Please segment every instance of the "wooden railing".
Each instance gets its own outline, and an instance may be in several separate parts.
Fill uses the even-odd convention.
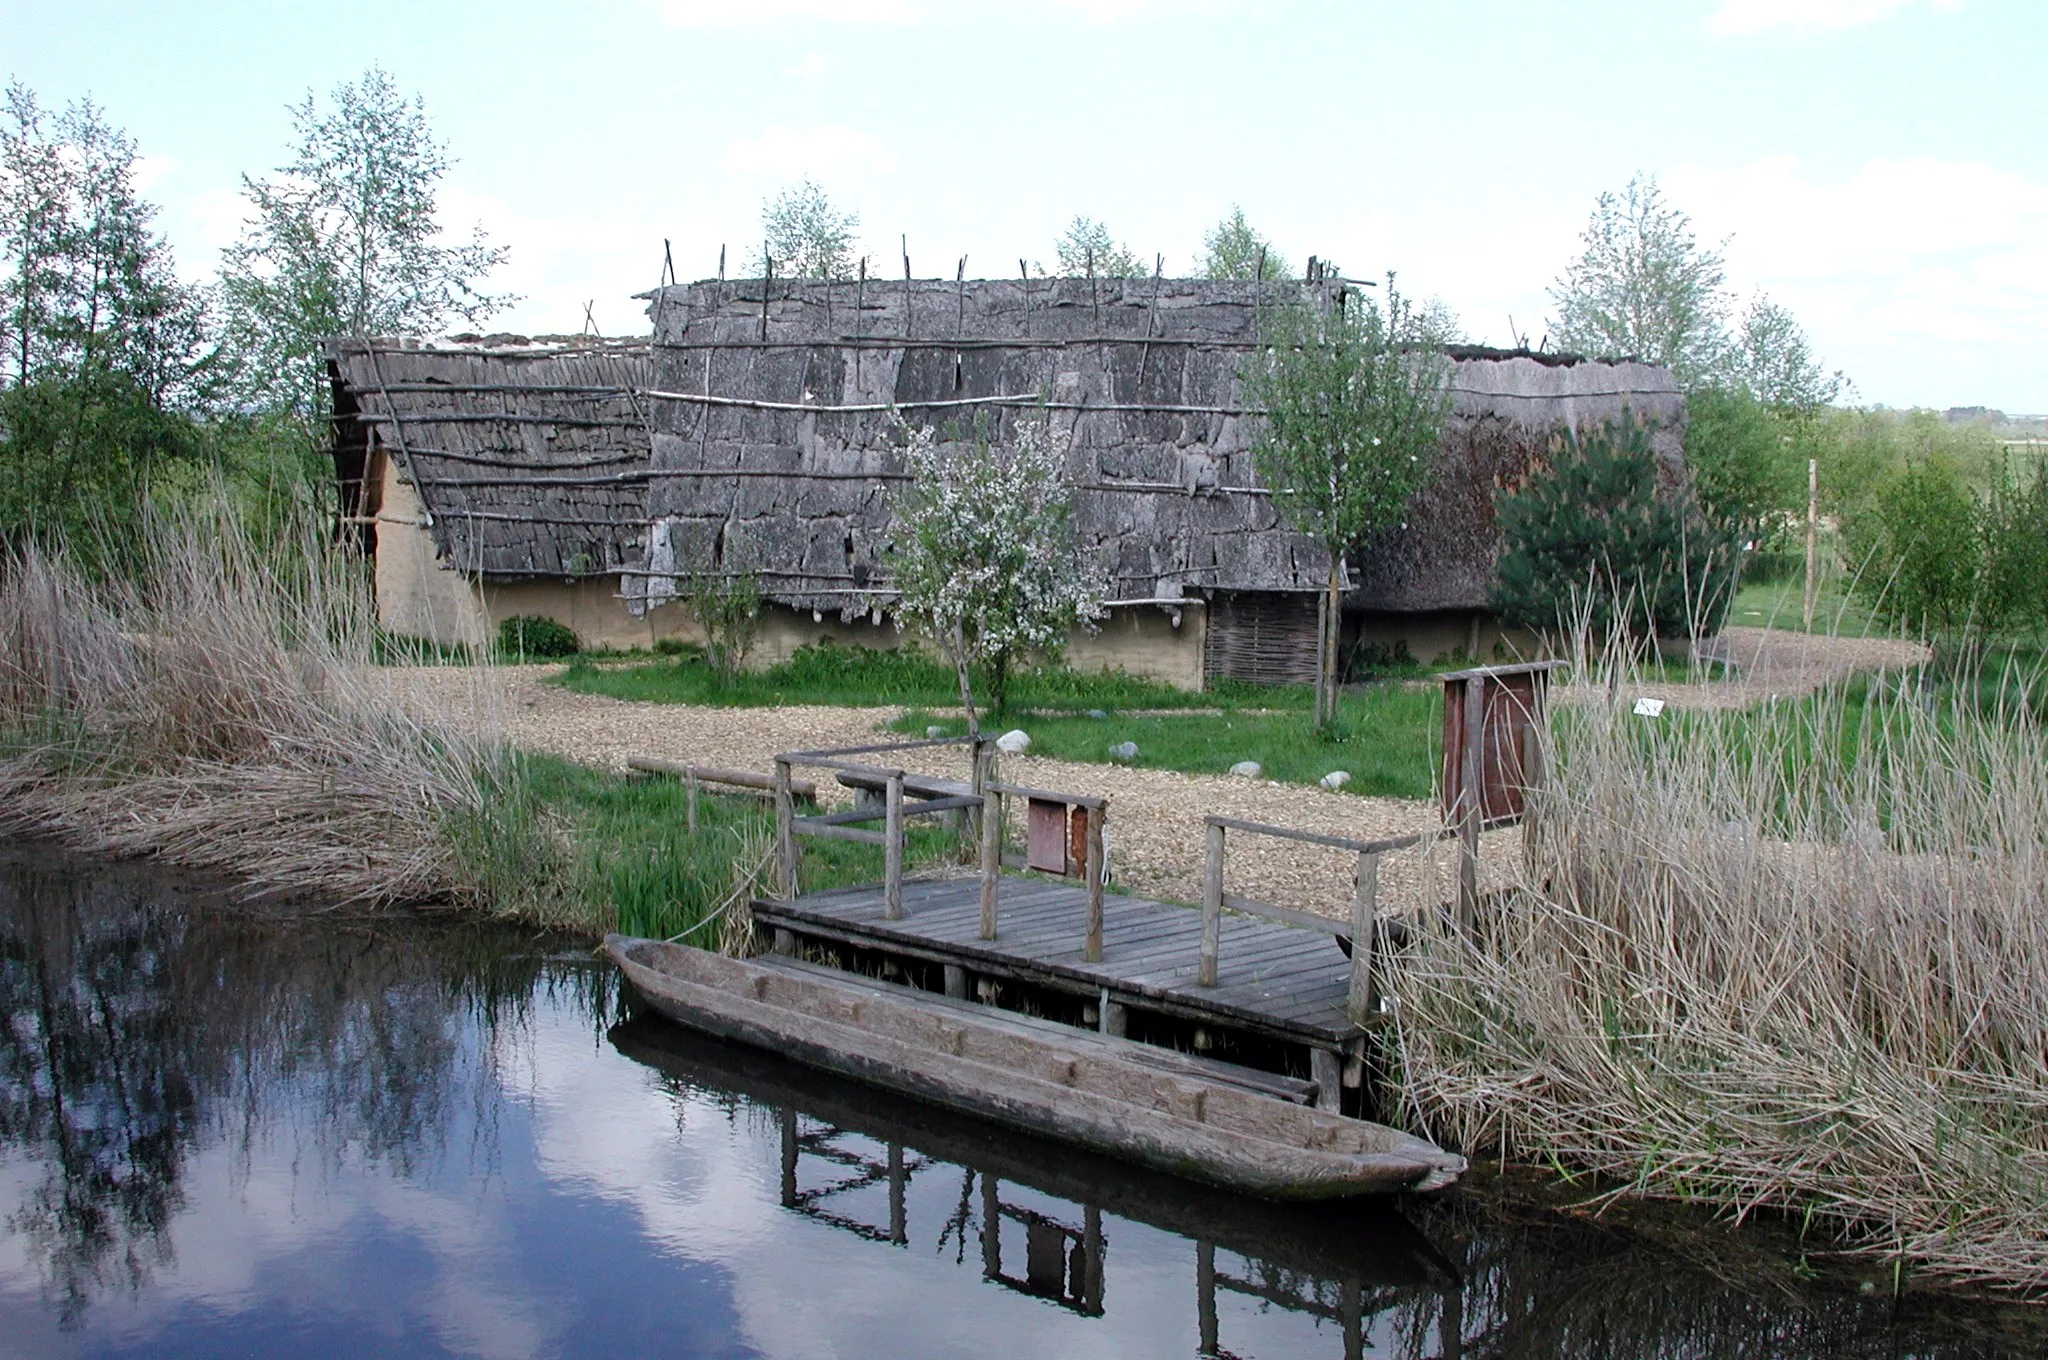
[[[1225,910],[1338,936],[1349,935],[1351,964],[1347,1011],[1354,1024],[1364,1024],[1377,1008],[1373,964],[1379,861],[1382,854],[1418,845],[1454,832],[1420,833],[1368,841],[1296,830],[1212,814],[1205,818],[1206,842],[1202,932],[1197,981],[1203,988],[1219,985],[1221,917]],[[1228,893],[1225,889],[1226,834],[1231,831],[1350,851],[1357,855],[1350,921],[1345,922]]]
[[[994,745],[987,737],[952,737],[816,751],[789,752],[776,756],[774,782],[778,854],[782,888],[790,901],[798,895],[800,877],[799,836],[882,845],[885,859],[885,917],[901,919],[906,818],[982,808],[980,791],[987,783]],[[793,771],[798,767],[836,771],[851,788],[881,786],[881,807],[857,806],[849,811],[800,817],[796,812]],[[972,760],[967,794],[947,794],[935,781],[904,770],[849,758],[962,745],[969,747]],[[930,793],[906,804],[906,786]],[[883,821],[882,831],[861,829],[861,822]]]
[[[1104,830],[1108,800],[1093,795],[1062,793],[994,782],[986,784],[981,830],[981,904],[980,939],[995,940],[998,930],[998,886],[1003,862],[1002,849],[1007,801],[1014,798],[1059,804],[1067,809],[1067,818],[1077,809],[1085,816],[1085,853],[1081,867],[1085,876],[1087,909],[1083,956],[1087,962],[1101,962],[1103,946]]]

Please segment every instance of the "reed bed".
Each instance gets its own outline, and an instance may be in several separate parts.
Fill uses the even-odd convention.
[[[1736,1216],[1783,1210],[1839,1248],[1887,1254],[1896,1268],[2032,1291],[2048,1285],[2048,740],[2024,695],[1990,705],[1930,699],[1916,675],[1836,686],[1801,701],[1641,718],[1622,702],[1561,706],[1548,734],[1553,777],[1533,804],[1514,886],[1488,903],[1475,938],[1438,923],[1389,960],[1399,1093],[1415,1123],[1468,1150],[1591,1176],[1601,1192],[1706,1202]]]
[[[481,815],[505,774],[505,754],[487,737],[450,735],[457,730],[394,700],[376,673],[375,607],[358,562],[330,549],[310,523],[280,542],[257,540],[223,502],[147,521],[135,577],[95,581],[62,547],[22,546],[0,560],[0,817],[113,853],[154,855],[183,865],[233,874],[256,891],[311,896],[338,904],[462,899],[475,893],[448,833],[451,818]]]

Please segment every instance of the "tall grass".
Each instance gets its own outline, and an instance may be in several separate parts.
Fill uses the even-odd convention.
[[[487,740],[452,736],[395,700],[375,674],[375,607],[356,563],[329,549],[310,520],[276,539],[254,537],[223,500],[143,520],[130,577],[95,579],[65,547],[27,544],[0,559],[0,815],[117,853],[158,855],[182,864],[232,873],[259,890],[318,895],[332,901],[392,901],[444,897],[462,892],[442,829],[449,812],[482,806],[495,754]]]
[[[1417,1122],[1465,1148],[1603,1179],[1609,1191],[1705,1201],[1736,1215],[1779,1209],[1853,1247],[1947,1275],[2034,1289],[2048,1283],[2048,738],[2028,701],[1930,703],[1918,683],[1883,679],[1796,702],[1651,720],[1602,702],[1560,709],[1550,732],[1552,779],[1531,810],[1518,877],[1469,938],[1440,923],[1389,959],[1401,1097]]]

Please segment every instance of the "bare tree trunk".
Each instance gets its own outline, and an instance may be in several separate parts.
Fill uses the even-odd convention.
[[[1343,563],[1341,556],[1333,556],[1326,593],[1319,660],[1319,678],[1317,700],[1317,725],[1327,727],[1335,723],[1338,710],[1338,657],[1341,635],[1341,590]]]
[[[978,737],[980,733],[976,709],[972,697],[966,648],[962,629],[956,625],[951,651],[955,662],[957,679],[970,737]]]

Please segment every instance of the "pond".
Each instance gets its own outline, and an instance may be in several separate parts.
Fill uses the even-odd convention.
[[[2028,1310],[1907,1291],[1830,1267],[1817,1281],[1755,1238],[1691,1216],[1623,1227],[1546,1207],[1538,1193],[1495,1181],[1431,1199],[1291,1209],[1222,1195],[1007,1133],[676,1030],[643,1014],[582,943],[443,920],[252,906],[158,870],[12,844],[0,856],[0,1356],[1239,1356],[1991,1356],[2048,1352],[2048,1327]]]

